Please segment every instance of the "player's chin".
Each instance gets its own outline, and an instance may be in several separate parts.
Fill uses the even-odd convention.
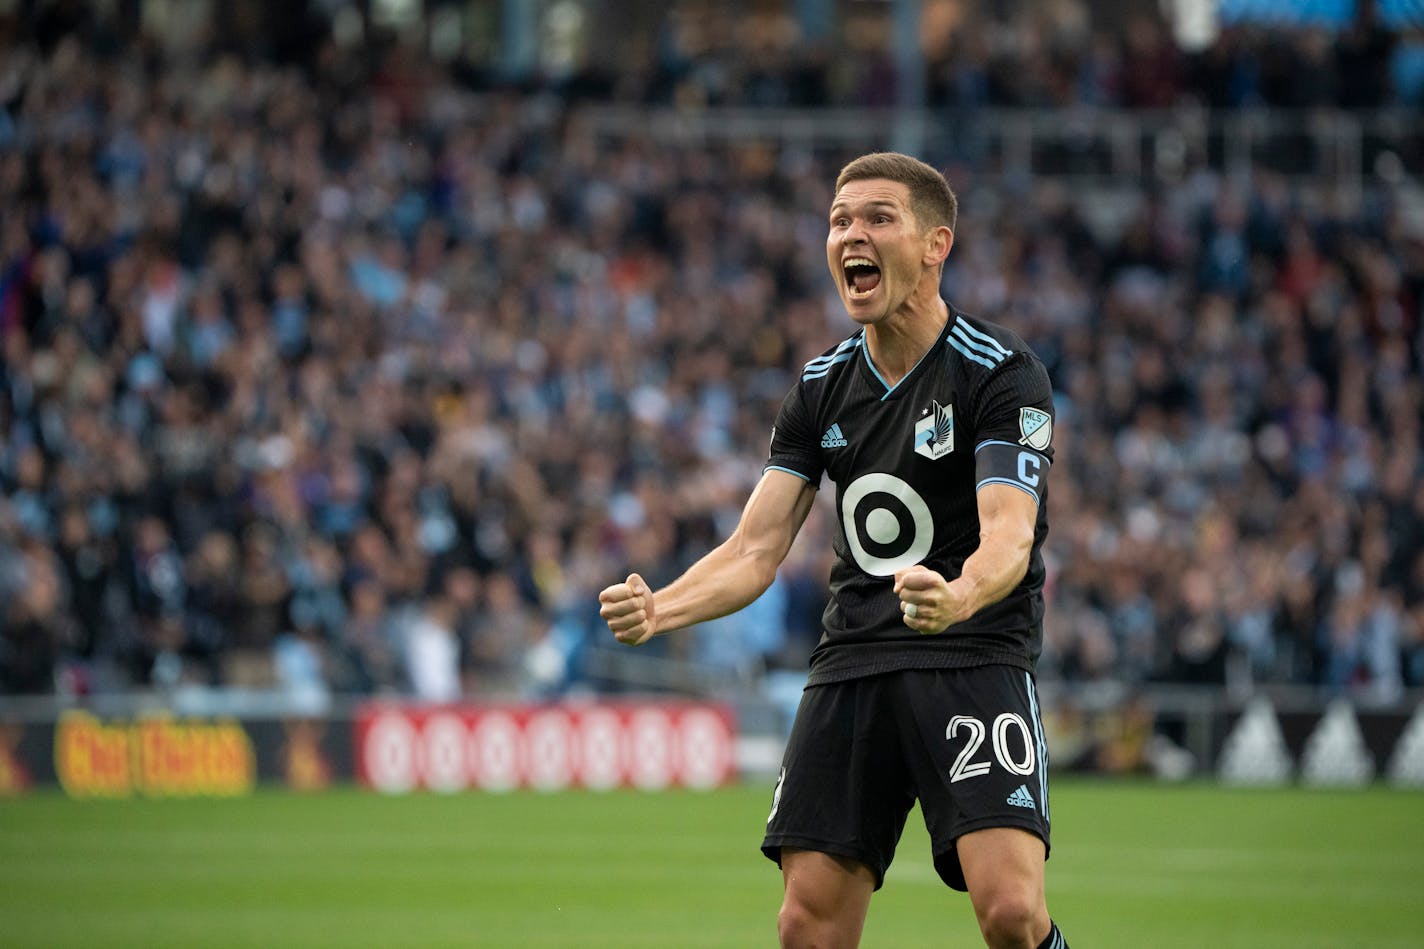
[[[863,326],[873,325],[880,322],[884,311],[880,308],[867,305],[862,301],[853,301],[846,297],[845,302],[845,310],[852,320]]]

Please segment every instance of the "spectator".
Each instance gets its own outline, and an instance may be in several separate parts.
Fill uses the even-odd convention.
[[[581,102],[498,86],[486,71],[479,91],[405,57],[371,63],[323,37],[289,69],[260,57],[174,56],[133,36],[107,47],[65,30],[31,36],[22,24],[0,49],[0,596],[0,689],[50,691],[57,687],[140,688],[189,680],[272,688],[284,679],[362,693],[416,690],[432,698],[520,693],[538,648],[538,689],[577,684],[594,593],[618,561],[660,562],[671,575],[727,528],[763,460],[768,418],[788,376],[839,333],[819,292],[824,261],[786,233],[818,234],[835,148],[664,142],[594,127]],[[973,163],[953,171],[972,245],[955,250],[945,277],[958,304],[991,320],[1009,310],[1053,373],[1062,419],[1050,590],[1062,606],[1044,672],[1083,679],[1299,682],[1344,690],[1419,685],[1424,517],[1419,422],[1424,413],[1424,248],[1389,177],[1355,180],[1345,192],[1252,169],[1251,180],[1228,180],[1191,155],[1171,188],[1146,184],[1113,207],[1052,180],[1025,185],[993,173],[971,134],[985,106],[1244,108],[1298,94],[1300,105],[1389,106],[1391,39],[1369,24],[1345,35],[1232,28],[1190,61],[1177,57],[1159,23],[1136,18],[1125,33],[1086,24],[1070,4],[997,18],[980,33],[948,35],[929,88],[969,134],[930,159]],[[887,92],[883,16],[867,10],[861,49],[804,59],[782,33],[749,49],[730,42],[731,19],[680,12],[660,54],[659,74],[581,87],[615,99],[766,107],[802,100],[841,106]],[[764,626],[729,617],[725,638],[699,647],[734,667],[798,668],[816,638],[826,565],[792,557]],[[1284,83],[1296,63],[1312,63],[1310,84]]]

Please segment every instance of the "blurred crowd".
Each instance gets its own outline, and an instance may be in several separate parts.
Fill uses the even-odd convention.
[[[0,695],[200,686],[454,698],[612,687],[589,657],[613,647],[597,616],[596,591],[636,568],[655,585],[670,579],[729,532],[762,468],[771,419],[801,364],[850,332],[824,267],[824,210],[843,155],[745,145],[687,148],[604,136],[571,101],[514,88],[487,88],[395,56],[368,61],[320,41],[302,66],[225,54],[166,62],[156,50],[59,36],[0,49]],[[1171,188],[1144,185],[1124,223],[1108,230],[1060,183],[997,180],[952,166],[963,209],[945,291],[960,308],[1015,328],[1049,365],[1059,400],[1044,676],[1074,682],[1299,683],[1387,697],[1424,682],[1424,223],[1389,182],[1371,181],[1361,194],[1306,187],[1266,172],[1238,182],[1198,167]],[[755,681],[769,670],[800,670],[818,635],[833,524],[823,502],[769,593],[746,611],[646,650]],[[1334,95],[1361,82],[1392,102],[1403,90],[1351,72],[1345,46],[1328,47]],[[1142,105],[1115,79],[1110,104]],[[1087,42],[1073,75],[1101,50]]]
[[[918,34],[923,59],[923,95],[929,107],[964,109],[1018,107],[1059,109],[1085,107],[1161,110],[1191,105],[1222,110],[1258,108],[1359,109],[1424,105],[1424,15],[1400,2],[1413,21],[1391,22],[1371,0],[1360,0],[1349,22],[1333,26],[1309,17],[1309,5],[1282,3],[1276,15],[1259,19],[1226,19],[1207,35],[1193,37],[1184,25],[1168,23],[1146,4],[1122,6],[1110,25],[1096,19],[1084,0],[1045,0],[1028,4],[926,3]],[[667,19],[647,74],[617,81],[593,68],[571,78],[580,92],[605,92],[686,106],[725,105],[761,107],[894,105],[906,57],[895,52],[892,5],[866,4],[850,7],[843,43],[806,41],[790,13],[751,15],[725,4],[683,9]]]

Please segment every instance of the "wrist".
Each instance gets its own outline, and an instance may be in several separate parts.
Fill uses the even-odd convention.
[[[978,577],[962,573],[961,576],[948,583],[946,589],[947,601],[954,605],[951,625],[967,619],[976,613],[983,606],[983,585]]]

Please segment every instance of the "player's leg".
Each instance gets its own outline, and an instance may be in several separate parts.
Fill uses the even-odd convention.
[[[1046,905],[1044,879],[1045,845],[1039,837],[1021,828],[1001,827],[974,831],[957,838],[956,849],[963,875],[986,944],[994,949],[1037,949],[1054,930]]]
[[[872,892],[882,884],[914,799],[894,722],[884,712],[883,684],[877,678],[810,687],[804,692],[785,751],[761,850],[783,869],[784,900],[777,924],[783,946],[857,945]]]
[[[898,694],[911,712],[910,728],[918,743],[910,755],[923,815],[933,844],[936,870],[949,886],[969,892],[988,946],[1061,949],[1045,904],[1044,868],[1050,836],[1047,773],[1047,752],[1032,676],[1009,666],[986,666],[964,669],[902,672],[903,688]]]
[[[783,848],[781,855],[784,884],[784,898],[778,917],[778,932],[781,946],[790,949],[803,947],[852,948],[859,944],[870,900],[876,884],[875,874],[864,864],[851,859],[814,851]]]

